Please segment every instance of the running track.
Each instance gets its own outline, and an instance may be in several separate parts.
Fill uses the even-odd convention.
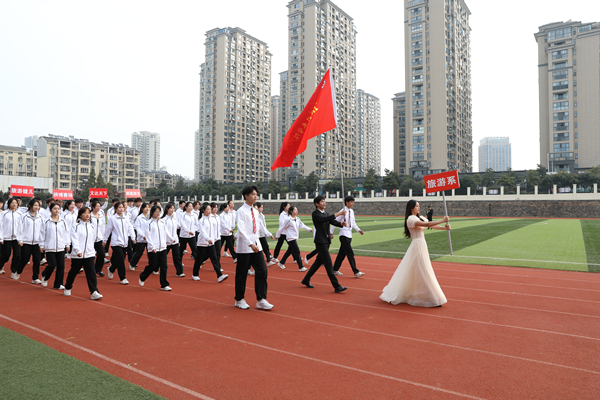
[[[276,306],[271,312],[255,310],[253,277],[249,277],[246,298],[253,309],[244,311],[233,307],[234,266],[230,258],[223,258],[223,267],[231,278],[218,285],[210,261],[201,269],[199,283],[191,280],[192,260],[184,256],[186,278],[175,278],[172,264],[168,271],[172,292],[159,292],[158,276],[151,275],[142,289],[137,283],[140,271],[128,271],[129,286],[121,286],[117,279],[98,278],[103,300],[91,302],[83,274],[77,278],[70,299],[53,289],[28,284],[31,270],[28,265],[17,283],[7,275],[0,276],[1,325],[170,399],[600,399],[600,274],[434,262],[434,268],[449,302],[441,308],[426,309],[404,305],[392,306],[377,299],[398,264],[398,260],[357,256],[359,268],[367,274],[356,280],[345,263],[341,283],[349,288],[345,293],[335,294],[322,269],[313,279],[314,290],[298,284],[303,276],[291,262],[286,270],[269,267],[269,301]]]

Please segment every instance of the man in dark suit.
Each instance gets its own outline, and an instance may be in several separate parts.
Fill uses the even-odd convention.
[[[428,209],[427,214],[427,218],[429,222],[433,221],[433,210],[431,206],[429,206]],[[429,227],[428,230],[432,229],[433,228]]]
[[[322,196],[318,196],[314,198],[314,202],[316,209],[312,214],[312,218],[315,229],[314,241],[318,254],[317,258],[305,276],[301,283],[309,288],[315,288],[310,283],[310,279],[321,266],[324,265],[332,285],[336,293],[346,290],[347,288],[340,285],[333,271],[333,266],[329,252],[329,248],[331,243],[330,225],[341,227],[346,226],[346,222],[341,222],[334,220],[340,215],[346,215],[346,210],[342,210],[331,216],[325,212],[326,202]]]

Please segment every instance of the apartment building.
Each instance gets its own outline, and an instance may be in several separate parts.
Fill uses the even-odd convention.
[[[151,171],[142,171],[140,174],[140,190],[145,191],[146,189],[159,187],[162,183],[164,181],[169,188],[173,189],[177,184],[179,180],[184,178],[181,175],[171,174],[166,171],[162,170],[155,170]]]
[[[490,168],[495,172],[506,171],[512,167],[511,158],[511,145],[508,137],[486,137],[481,140],[478,150],[479,166],[479,172],[484,172]]]
[[[271,174],[271,54],[266,43],[248,34],[243,29],[227,27],[213,29],[206,32],[205,51],[205,62],[201,68],[200,101],[200,124],[196,142],[198,177],[203,180],[211,178],[223,183],[241,183],[249,181],[268,181]]]
[[[37,145],[37,141],[39,137],[40,136],[35,135],[31,136],[25,137],[24,142],[25,147],[28,149],[34,149]]]
[[[131,147],[137,150],[140,154],[140,166],[142,170],[160,170],[160,134],[146,131],[141,131],[139,132],[135,132],[131,134]]]
[[[24,146],[20,147],[8,146],[0,145],[0,175],[26,177],[37,177],[37,160],[35,151],[29,149]]]
[[[52,178],[54,189],[64,189],[76,191],[83,189],[93,167],[96,175],[101,173],[105,181],[113,184],[113,188],[118,192],[123,192],[127,189],[138,189],[140,182],[140,155],[138,151],[122,144],[111,144],[107,142],[93,143],[86,139],[78,139],[72,136],[47,135],[38,138],[37,151],[38,176]]]
[[[377,174],[381,174],[381,115],[380,102],[378,98],[360,89],[357,92],[357,157],[357,176],[364,177],[370,169],[374,169]]]
[[[538,32],[534,34],[538,47],[540,130],[540,164],[546,165],[550,172],[565,171],[573,172],[580,168],[588,168],[600,165],[600,94],[600,22],[586,23],[568,21],[548,24],[540,27]]]
[[[306,151],[295,159],[292,167],[283,169],[279,176],[290,182],[297,176],[306,176],[315,171],[322,179],[331,179],[340,176],[343,170],[344,176],[350,177],[358,175],[356,72],[356,31],[352,18],[339,7],[329,0],[293,0],[288,3],[288,69],[285,75],[280,75],[281,79],[285,79],[286,85],[281,85],[282,134],[284,135],[303,109],[327,70],[330,66],[335,87],[337,106],[338,128],[309,140]],[[339,133],[341,140],[337,141]]]
[[[418,176],[450,170],[462,172],[472,172],[472,127],[470,33],[469,17],[471,13],[464,0],[427,1],[423,0],[405,0],[404,20],[405,24],[405,73],[407,142],[406,153],[409,175]]]
[[[408,174],[407,162],[406,159],[407,155],[406,144],[406,103],[405,92],[399,92],[394,95],[393,102],[393,116],[394,120],[393,129],[393,151],[394,159],[393,170],[401,176]]]
[[[279,128],[281,124],[280,120],[281,116],[281,98],[278,94],[271,97],[271,150],[270,159],[271,165],[278,154],[281,146],[280,142],[279,132],[281,131]],[[271,172],[270,179],[276,179],[277,170]]]

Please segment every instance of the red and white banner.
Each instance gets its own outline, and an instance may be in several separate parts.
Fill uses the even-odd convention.
[[[10,192],[11,196],[26,197],[33,197],[34,195],[34,187],[32,186],[25,186],[11,185],[10,190],[11,188]]]
[[[92,198],[99,198],[101,199],[108,198],[108,191],[107,189],[99,188],[90,188],[89,191],[89,197]]]
[[[128,198],[134,198],[141,197],[140,189],[126,189],[125,193],[125,197]]]
[[[426,190],[426,193],[431,193],[461,188],[460,187],[459,179],[458,174],[458,170],[444,172],[436,174],[428,175],[424,177],[424,181]]]
[[[328,70],[323,77],[313,94],[300,114],[290,128],[284,138],[279,152],[271,167],[271,170],[281,167],[291,167],[295,157],[306,150],[308,140],[321,134],[337,127],[337,114],[334,84],[330,75],[330,70]]]
[[[53,190],[52,195],[54,199],[61,200],[73,200],[73,191],[71,190]]]

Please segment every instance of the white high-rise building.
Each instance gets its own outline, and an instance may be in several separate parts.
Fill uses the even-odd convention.
[[[136,132],[131,134],[131,147],[139,151],[141,156],[140,159],[140,166],[142,170],[149,171],[155,171],[160,169],[160,134],[144,131]]]
[[[506,171],[510,168],[512,168],[511,159],[511,145],[509,141],[509,137],[487,137],[480,140],[480,145],[478,149],[479,153],[479,172],[485,172],[489,167],[494,171]]]
[[[36,136],[31,136],[25,137],[24,143],[27,150],[28,149],[33,149],[37,147],[37,143],[39,136],[35,135]]]
[[[357,92],[358,112],[357,124],[358,128],[357,143],[357,159],[358,165],[357,176],[364,177],[370,169],[374,169],[377,175],[381,174],[381,115],[380,102],[378,98],[359,89]]]

